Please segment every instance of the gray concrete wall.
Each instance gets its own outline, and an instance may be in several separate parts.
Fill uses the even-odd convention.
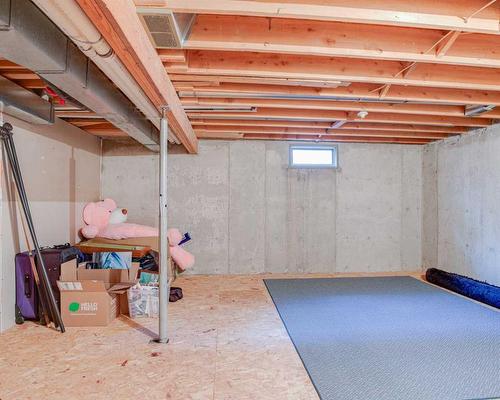
[[[429,266],[437,266],[445,270],[455,272],[500,285],[500,124],[489,128],[457,138],[449,139],[427,147],[424,154],[424,187],[430,192],[432,187],[437,188],[434,196],[430,193],[424,194],[424,203],[429,205],[429,217],[424,219],[424,232],[428,232],[423,251],[423,258]],[[435,242],[431,246],[431,237]]]
[[[78,240],[77,232],[81,225],[81,212],[86,202],[98,200],[100,196],[100,140],[91,136],[59,119],[51,126],[34,126],[6,116],[5,120],[14,125],[14,139],[36,230],[40,244],[44,246],[69,242],[73,243]],[[23,215],[17,200],[15,187],[5,154],[0,151],[1,186],[0,195],[2,202],[0,218],[0,245],[1,250],[0,267],[0,332],[14,325],[15,285],[14,257],[17,253],[28,249],[22,222]]]
[[[169,225],[192,233],[193,241],[188,247],[197,257],[196,267],[190,272],[201,274],[281,272],[338,272],[420,270],[421,264],[422,198],[422,146],[356,144],[339,144],[340,170],[315,169],[288,169],[288,142],[241,141],[201,141],[199,155],[171,154],[169,158],[168,198],[169,202]],[[129,209],[129,219],[135,222],[157,224],[157,156],[129,146],[105,146],[102,164],[102,194],[116,199],[120,205]]]

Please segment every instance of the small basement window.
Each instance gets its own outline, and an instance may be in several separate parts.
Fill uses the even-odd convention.
[[[337,168],[337,146],[299,146],[293,145],[290,146],[289,159],[289,166],[293,168]]]

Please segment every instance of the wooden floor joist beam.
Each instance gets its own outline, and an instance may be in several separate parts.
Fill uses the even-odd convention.
[[[467,127],[460,127],[456,126],[452,127],[444,126],[420,125],[410,124],[386,123],[355,122],[346,121],[341,127],[336,129],[343,130],[343,129],[370,130],[375,130],[411,132],[438,133],[444,133],[452,135],[459,134],[463,134],[468,132],[471,129]]]
[[[30,89],[43,89],[47,87],[47,85],[43,80],[39,79],[28,79],[26,80],[20,80],[16,81],[17,84],[25,88]]]
[[[305,141],[326,142],[332,142],[363,143],[370,143],[415,144],[426,144],[436,140],[437,139],[406,138],[384,137],[350,136],[324,135],[312,136],[308,135],[272,134],[267,134],[251,133],[247,134],[235,133],[220,134],[206,133],[201,133],[199,137],[201,139],[230,140],[236,140],[240,139],[255,140]]]
[[[356,122],[365,122],[415,124],[426,125],[449,126],[474,127],[485,127],[491,125],[493,121],[485,118],[451,117],[387,113],[370,113],[364,118],[358,116],[356,112],[351,113],[339,111],[307,110],[302,112],[295,109],[284,109],[260,108],[255,112],[192,112],[187,113],[190,118],[211,119],[239,119],[267,120],[306,121],[316,121],[331,122],[340,120],[344,120]]]
[[[375,24],[432,29],[465,31],[498,35],[500,31],[498,22],[499,18],[499,11],[497,7],[489,7],[474,15],[474,13],[485,5],[485,0],[446,0],[436,1],[432,0],[377,2],[370,0],[360,0],[355,2],[346,0],[331,0],[327,2],[315,0],[286,0],[264,1],[240,0],[163,0],[162,6],[176,12],[207,14],[236,15],[318,20],[368,24]]]
[[[183,50],[175,49],[158,49],[158,54],[162,62],[172,62],[185,63],[186,59],[185,54]]]
[[[470,128],[464,127],[456,127],[440,126],[424,125],[389,123],[354,122],[342,121],[344,123],[339,127],[335,127],[335,123],[329,122],[284,120],[280,121],[272,120],[250,120],[199,119],[193,119],[192,123],[195,130],[204,127],[230,127],[234,126],[263,128],[270,127],[286,128],[313,129],[318,129],[322,130],[326,129],[337,130],[349,129],[364,130],[406,131],[411,132],[430,132],[454,134],[460,134],[467,133]]]
[[[129,135],[118,128],[105,126],[103,127],[97,127],[93,126],[91,127],[87,127],[81,128],[88,133],[98,136],[105,137],[129,137]]]
[[[386,84],[418,86],[476,90],[500,91],[500,69],[469,67],[438,64],[419,64],[417,69],[407,76],[399,73],[402,67],[401,63],[396,61],[382,61],[352,58],[340,58],[244,52],[205,51],[191,50],[187,54],[188,68],[176,69],[175,64],[171,63],[166,64],[167,71],[192,74],[229,75],[301,79],[332,80]]]
[[[414,61],[428,63],[437,63],[496,68],[500,67],[500,41],[495,35],[473,34],[460,36],[460,31],[453,31],[443,34],[442,31],[435,30],[373,25],[276,18],[268,18],[214,15],[198,15],[190,34],[183,47],[187,49],[245,51],[343,57],[352,57],[372,59]]]
[[[228,76],[193,75],[185,74],[170,74],[171,79],[175,84],[177,90],[181,87],[188,88],[198,86],[219,86],[221,82],[243,83],[248,84],[282,85],[295,86],[318,87],[329,87],[348,86],[350,83],[337,80],[316,80],[277,78],[254,77]]]
[[[344,129],[340,130],[328,129],[312,129],[310,130],[297,128],[259,127],[231,126],[226,127],[212,127],[194,128],[198,137],[207,134],[224,134],[237,133],[242,134],[259,133],[263,134],[300,135],[318,136],[319,135],[346,136],[351,136],[355,137],[359,136],[370,137],[387,137],[410,138],[437,139],[445,139],[453,134],[428,132],[413,132],[374,130],[368,131],[353,129]]]
[[[107,121],[103,119],[75,118],[67,118],[66,121],[67,122],[75,126],[80,127],[98,126],[102,124],[106,124],[108,122]]]
[[[310,100],[306,101],[291,99],[259,99],[237,98],[226,99],[222,98],[215,98],[195,97],[191,98],[185,97],[181,101],[184,106],[227,106],[260,107],[294,109],[304,110],[308,109],[313,110],[354,111],[382,112],[404,114],[427,115],[431,115],[455,117],[465,117],[465,106],[425,104],[407,104],[376,102],[365,102],[318,100]],[[476,118],[500,119],[500,110],[493,110],[487,113],[479,115]]]
[[[345,87],[330,88],[312,87],[293,87],[282,85],[262,85],[239,83],[229,83],[223,82],[215,87],[198,87],[180,91],[180,97],[194,97],[215,96],[219,97],[284,98],[299,98],[303,100],[314,98],[363,99],[378,100],[380,96],[380,85],[365,83],[354,83]],[[425,87],[392,85],[384,100],[389,101],[409,101],[440,104],[492,104],[500,107],[500,92],[495,91],[452,89]]]

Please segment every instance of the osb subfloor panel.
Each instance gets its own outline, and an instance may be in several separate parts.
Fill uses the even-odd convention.
[[[131,320],[122,316],[106,328],[68,328],[65,335],[31,323],[15,327],[0,335],[0,400],[49,399],[139,399],[143,400],[154,399],[235,399],[240,400],[319,399],[312,384],[285,330],[263,283],[264,275],[251,276],[202,276],[181,278],[175,284],[183,288],[185,299],[169,305],[170,344],[164,345],[149,342],[156,336],[158,320],[154,319]],[[324,277],[333,275],[307,275],[307,277]],[[300,275],[286,275],[286,277],[300,277]]]

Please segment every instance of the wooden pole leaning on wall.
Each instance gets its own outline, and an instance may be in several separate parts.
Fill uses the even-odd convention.
[[[37,270],[40,283],[39,290],[40,300],[48,307],[44,311],[48,313],[51,320],[59,328],[61,332],[65,332],[65,328],[61,316],[52,288],[50,284],[45,265],[40,249],[26,193],[15,146],[13,139],[13,127],[8,123],[4,123],[0,128],[0,137],[4,144],[5,150],[7,155],[23,210],[37,258],[40,262],[37,265]]]
[[[168,121],[166,117],[167,107],[162,107],[161,111],[160,136],[159,178],[159,334],[158,343],[168,343],[168,307],[170,291],[168,253],[168,244],[167,231],[168,227],[167,220],[167,170],[168,148]]]

